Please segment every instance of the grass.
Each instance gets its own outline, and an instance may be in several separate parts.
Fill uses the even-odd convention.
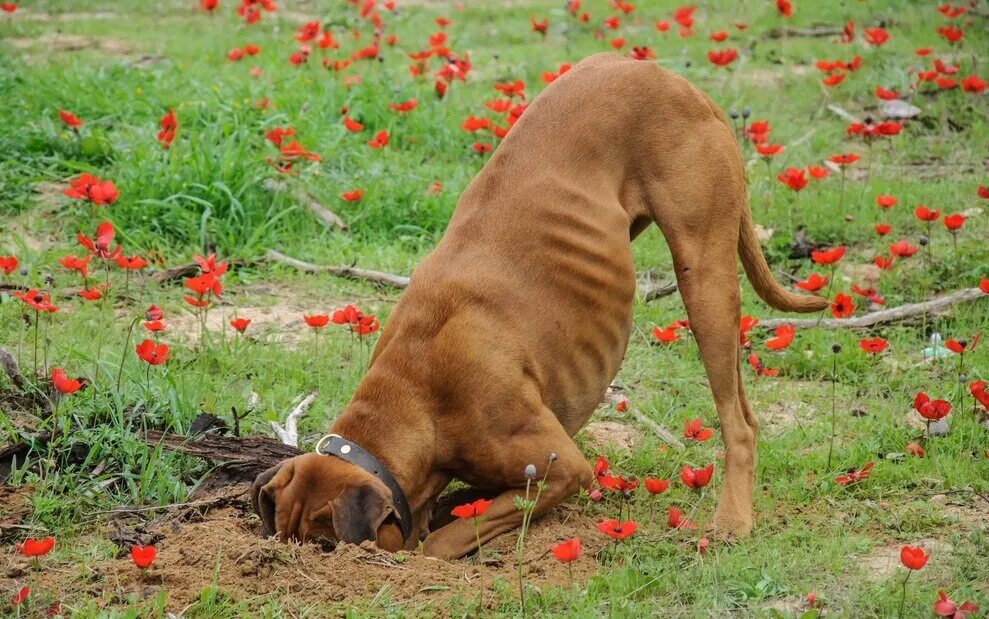
[[[819,245],[848,244],[835,289],[860,281],[862,266],[894,239],[917,240],[927,229],[911,215],[918,202],[948,213],[977,208],[957,237],[957,253],[940,222],[932,233],[933,262],[918,254],[882,276],[878,287],[890,306],[977,284],[989,271],[985,244],[989,223],[975,187],[985,182],[984,145],[989,142],[986,98],[954,90],[911,97],[924,112],[889,143],[866,148],[825,105],[835,103],[857,116],[876,115],[875,85],[908,92],[914,68],[936,57],[960,64],[966,76],[989,49],[989,37],[978,14],[956,50],[934,32],[944,19],[928,4],[897,0],[848,4],[799,2],[789,25],[893,23],[886,46],[838,45],[832,37],[762,38],[783,21],[769,2],[710,0],[697,10],[695,37],[658,33],[652,22],[670,18],[675,4],[645,2],[602,40],[564,14],[560,2],[482,3],[411,3],[385,22],[399,45],[342,73],[362,77],[354,88],[313,61],[297,69],[287,63],[300,13],[331,25],[347,52],[368,42],[370,32],[345,2],[291,3],[249,28],[237,21],[227,1],[213,17],[190,9],[191,1],[49,0],[0,20],[0,255],[17,255],[25,271],[4,279],[41,287],[50,274],[57,289],[77,283],[55,260],[78,249],[72,237],[109,217],[127,251],[157,258],[153,268],[187,262],[193,253],[216,251],[223,258],[253,262],[269,247],[309,261],[408,273],[440,238],[461,191],[485,161],[469,148],[476,138],[458,127],[467,114],[481,115],[497,81],[524,79],[530,99],[544,86],[538,75],[607,48],[614,36],[655,49],[659,63],[706,89],[719,105],[772,121],[771,142],[786,144],[772,171],[744,144],[755,220],[775,232],[764,248],[775,268],[804,278],[814,265],[786,258],[797,224]],[[989,440],[951,358],[925,363],[922,353],[932,333],[971,338],[988,324],[984,299],[918,325],[884,327],[867,333],[807,329],[781,354],[763,350],[766,333],[754,330],[755,351],[780,377],[746,379],[750,397],[766,423],[760,436],[754,537],[731,546],[714,543],[702,558],[693,535],[669,535],[660,522],[598,556],[599,568],[574,597],[563,582],[527,596],[531,614],[587,616],[718,615],[791,616],[807,593],[815,590],[829,613],[845,616],[894,616],[904,570],[878,571],[869,559],[925,539],[937,541],[929,567],[910,579],[906,616],[927,616],[938,589],[989,607],[989,531],[984,511],[989,490]],[[325,333],[318,350],[300,322],[240,338],[218,328],[201,344],[178,287],[136,281],[130,299],[103,305],[58,298],[44,348],[50,364],[99,382],[58,404],[50,417],[5,397],[13,388],[0,382],[0,445],[58,427],[66,431],[28,464],[18,461],[8,484],[33,486],[31,532],[56,534],[60,543],[45,565],[69,571],[115,556],[118,549],[102,537],[101,511],[120,505],[163,505],[182,501],[209,470],[199,461],[148,446],[137,438],[145,426],[185,431],[200,412],[228,417],[255,391],[262,403],[244,427],[263,434],[301,392],[319,391],[318,405],[303,421],[303,436],[314,439],[345,404],[361,376],[354,350],[342,333]],[[635,307],[635,331],[618,378],[632,405],[669,429],[697,417],[718,425],[693,340],[657,346],[649,332],[685,315],[676,295]],[[269,306],[315,313],[355,302],[386,324],[398,295],[369,285],[256,264],[227,274],[224,311]],[[350,224],[350,233],[329,231],[289,196],[264,190],[264,179],[280,177],[264,160],[277,154],[262,132],[285,125],[323,161],[301,167],[296,181]],[[402,51],[421,50],[437,16],[451,17],[450,48],[471,54],[473,74],[437,101],[431,80],[412,80]],[[633,451],[606,449],[612,464],[627,475],[675,477],[681,463],[719,462],[720,438],[676,453],[646,433]],[[125,342],[126,324],[154,302],[188,333],[166,332],[174,358],[147,373]],[[161,615],[167,597],[90,597],[82,584],[67,591],[35,591],[36,600],[59,600],[75,617]],[[348,600],[351,616],[477,615],[473,597],[453,595],[433,603],[383,596]],[[191,617],[279,616],[286,606],[277,598],[242,599],[218,582],[184,610]],[[903,456],[906,444],[920,435],[911,403],[918,390],[952,401],[951,434],[925,442],[926,458]],[[816,164],[841,151],[862,153],[842,193],[837,175],[810,184],[798,198],[772,178],[785,167]],[[84,171],[114,180],[122,195],[116,204],[100,213],[58,194],[68,179]],[[33,331],[23,323],[21,302],[3,294],[0,305],[0,343],[31,370]],[[670,254],[655,228],[633,245],[638,269],[669,273]],[[857,53],[865,64],[834,90],[821,87],[815,60],[849,60]],[[697,508],[696,520],[706,523],[714,508],[713,492],[700,499],[676,483],[658,504]],[[831,348],[841,345],[836,382],[837,437],[832,470],[825,467],[831,432]],[[179,136],[167,152],[154,141],[159,117],[170,107],[179,116]],[[513,582],[493,587],[495,615],[519,612]],[[838,487],[835,474],[875,460],[872,477],[856,486]],[[732,45],[742,54],[729,71],[708,64],[705,51]],[[965,357],[967,378],[986,378],[989,355],[984,344]],[[887,338],[891,349],[874,362],[856,346],[860,336]],[[71,110],[87,121],[78,136],[58,122],[57,108]],[[772,315],[743,282],[744,312],[762,318]],[[251,42],[263,51],[236,64],[225,60],[227,50]],[[342,106],[369,128],[359,135],[347,133],[341,122]],[[379,152],[363,145],[379,129],[389,129],[393,143]],[[317,617],[344,611],[299,602],[290,612]],[[901,202],[885,216],[872,201],[878,193],[894,194]],[[385,106],[414,96],[420,107],[401,117]],[[550,18],[546,41],[529,28],[530,15]],[[585,2],[596,24],[609,13],[602,2]],[[358,187],[366,191],[359,203],[344,202],[337,194]],[[723,28],[732,34],[726,44],[712,44],[705,35]],[[895,226],[882,241],[871,230],[878,220]],[[605,508],[581,501],[581,510],[605,517]],[[596,418],[631,423],[610,408]],[[123,390],[111,384],[123,357]],[[934,47],[933,57],[917,58],[914,48]],[[355,25],[363,30],[360,43],[345,32]],[[590,459],[601,449],[580,438]],[[64,51],[58,41],[75,41],[82,49]],[[2,530],[6,540],[18,539],[23,530]],[[797,408],[799,425],[780,412]],[[254,106],[268,96],[271,109]]]

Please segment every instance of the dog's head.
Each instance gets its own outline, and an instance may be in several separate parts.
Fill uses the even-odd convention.
[[[356,466],[338,458],[312,453],[291,458],[264,472],[256,478],[251,491],[253,505],[263,522],[261,530],[262,537],[276,536],[281,540],[360,543],[369,539],[384,549],[394,551],[402,548],[404,544],[390,490],[377,478]]]

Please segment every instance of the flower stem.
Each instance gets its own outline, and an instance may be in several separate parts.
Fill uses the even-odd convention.
[[[897,616],[898,619],[902,616],[905,600],[907,587],[907,582],[912,572],[913,571],[908,571],[906,576],[903,581],[902,588],[902,593],[898,611]]]
[[[831,409],[831,438],[830,442],[826,469],[830,471],[832,461],[833,449],[835,438],[836,412],[836,379],[837,353],[833,353],[833,361],[831,379],[832,386],[831,393],[832,406]]]
[[[140,319],[140,317],[136,317],[131,323],[127,332],[124,345],[121,356],[121,360],[116,380],[116,389],[118,393],[120,392],[123,367],[127,356],[127,352],[134,327]]]

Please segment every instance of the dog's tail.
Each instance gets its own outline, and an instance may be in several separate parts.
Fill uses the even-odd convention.
[[[764,256],[756,233],[750,208],[746,199],[743,205],[738,246],[738,252],[747,277],[762,300],[775,309],[783,311],[806,313],[822,310],[829,305],[829,301],[821,297],[797,294],[788,291],[776,281]]]

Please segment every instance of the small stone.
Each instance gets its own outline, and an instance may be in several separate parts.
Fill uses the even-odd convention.
[[[949,432],[949,427],[947,421],[944,419],[943,419],[932,422],[929,427],[929,436],[946,436]]]
[[[880,105],[880,113],[884,118],[891,119],[907,119],[915,117],[921,114],[922,110],[915,106],[902,100],[894,99],[895,100],[882,101]]]
[[[943,494],[938,494],[930,497],[929,501],[936,505],[942,506],[947,504],[947,496]]]

